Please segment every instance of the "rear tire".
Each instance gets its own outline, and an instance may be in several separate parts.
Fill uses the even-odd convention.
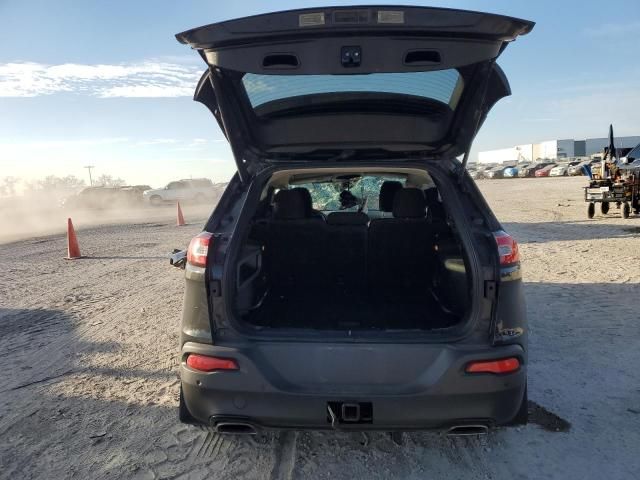
[[[587,213],[588,218],[591,219],[594,217],[595,213],[595,204],[593,203],[589,203]]]
[[[608,213],[609,209],[609,204],[608,202],[604,202],[602,203],[601,204],[601,212],[604,216],[605,215]]]
[[[625,219],[629,218],[630,214],[630,207],[629,203],[625,202],[623,205],[623,210],[622,215]]]
[[[180,386],[179,403],[179,410],[178,414],[180,422],[191,425],[199,425],[200,423],[192,416],[187,407],[184,401],[182,386]]]
[[[400,431],[392,431],[394,432],[389,432],[392,440],[396,445],[400,446],[404,446],[405,442],[404,441],[404,432]]]
[[[524,425],[528,425],[528,398],[527,387],[525,384],[525,389],[522,401],[519,409],[514,419],[508,424],[513,426]]]
[[[160,206],[162,203],[162,199],[160,196],[156,195],[155,195],[151,197],[150,200],[151,205],[156,206]]]

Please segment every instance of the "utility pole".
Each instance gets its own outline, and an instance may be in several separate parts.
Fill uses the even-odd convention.
[[[93,166],[84,166],[84,168],[88,169],[89,176],[90,182],[90,186],[93,186],[91,173],[91,169],[95,167]]]

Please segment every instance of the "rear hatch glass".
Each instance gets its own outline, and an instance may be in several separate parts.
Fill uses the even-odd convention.
[[[347,97],[358,98],[360,93],[403,95],[440,102],[453,110],[457,105],[461,95],[464,83],[458,71],[454,69],[436,71],[391,73],[376,73],[365,75],[269,75],[248,73],[243,76],[242,82],[254,111],[259,115],[261,111],[268,111],[265,107],[278,101],[294,99],[300,104],[326,103],[337,99],[344,101]],[[284,106],[288,102],[279,102]]]

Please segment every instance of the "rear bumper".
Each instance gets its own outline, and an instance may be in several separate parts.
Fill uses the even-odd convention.
[[[183,348],[181,378],[185,405],[196,420],[209,425],[235,420],[260,428],[331,429],[327,408],[329,402],[355,403],[370,402],[373,410],[372,421],[365,423],[339,423],[338,428],[346,430],[398,430],[437,429],[463,424],[499,425],[509,423],[516,415],[522,401],[526,384],[526,354],[520,345],[475,349],[424,345],[408,346],[375,344],[375,354],[371,355],[372,347],[345,346],[353,352],[345,353],[344,346],[304,344],[283,344],[264,349],[245,349],[186,343]],[[512,356],[520,358],[522,366],[517,372],[503,375],[482,374],[470,375],[463,372],[469,361],[502,358]],[[190,352],[236,359],[240,367],[240,371],[198,372],[187,367],[184,360]],[[336,355],[339,360],[339,370],[330,360],[327,368],[317,368],[325,355]],[[384,367],[371,362],[375,357],[386,358]],[[414,366],[403,365],[409,357],[415,359]],[[357,378],[365,378],[365,382],[359,383]],[[376,368],[381,369],[378,381]]]

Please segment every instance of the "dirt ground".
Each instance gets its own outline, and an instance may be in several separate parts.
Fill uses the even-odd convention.
[[[288,433],[255,437],[219,437],[199,428],[180,425],[176,418],[177,399],[178,325],[182,307],[183,272],[168,266],[167,255],[173,248],[184,247],[203,224],[205,212],[184,209],[189,226],[175,228],[172,208],[128,220],[136,223],[86,227],[81,221],[76,222],[84,260],[65,261],[65,237],[59,234],[0,245],[0,478],[176,478],[415,479],[590,478],[625,479],[638,478],[640,460],[640,218],[622,219],[616,210],[588,221],[582,197],[583,178],[480,180],[480,186],[504,226],[519,240],[523,257],[530,328],[529,394],[534,419],[553,420],[566,431],[549,431],[537,425],[492,431],[487,437],[450,438],[434,433],[411,433],[394,440],[388,434]]]

